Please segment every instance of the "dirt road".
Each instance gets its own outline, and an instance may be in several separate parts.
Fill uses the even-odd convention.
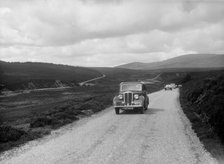
[[[88,80],[84,81],[85,82],[80,82],[79,85],[82,86],[87,83],[101,79],[106,77],[107,76],[103,74],[102,76],[98,77]]]
[[[119,115],[115,115],[113,109],[109,108],[104,111],[89,118],[83,119],[76,123],[62,134],[56,137],[51,137],[41,141],[35,146],[26,145],[26,150],[21,151],[13,156],[0,162],[1,163],[16,163],[27,164],[34,163],[43,164],[54,163],[89,164],[87,163],[96,164],[104,163],[113,164],[184,164],[195,164],[199,163],[204,164],[216,163],[216,161],[206,152],[198,139],[191,129],[191,125],[186,117],[180,109],[178,98],[179,94],[178,90],[173,91],[161,91],[149,95],[150,99],[150,103],[149,108],[144,115],[131,112],[124,112]]]

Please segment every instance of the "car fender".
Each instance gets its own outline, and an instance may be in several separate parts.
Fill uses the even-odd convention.
[[[149,97],[148,96],[146,97],[147,105],[149,105]]]
[[[145,99],[145,97],[141,95],[140,97],[139,95],[139,99],[141,102],[143,106]]]
[[[119,101],[118,95],[117,97],[116,95],[113,99],[113,101],[114,103],[118,101]]]

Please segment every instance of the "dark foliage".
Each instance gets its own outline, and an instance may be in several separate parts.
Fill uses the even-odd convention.
[[[191,75],[188,73],[187,73],[184,78],[180,81],[181,84],[185,83],[191,80]]]
[[[32,128],[43,127],[49,125],[53,125],[58,124],[58,120],[52,118],[46,117],[40,117],[35,119],[30,123],[30,127]]]
[[[21,130],[19,130],[15,128],[8,126],[0,126],[0,143],[4,142],[15,141],[19,140],[21,137],[21,136],[25,134],[25,132]]]
[[[91,110],[95,113],[96,112],[98,112],[104,109],[105,106],[103,105],[104,104],[98,101],[90,100],[92,101],[89,101],[83,104],[83,106],[82,104],[80,108],[83,110]]]
[[[200,74],[197,78],[196,76],[192,79],[185,83],[181,91],[181,97],[186,100],[186,101],[190,106],[192,108],[192,112],[193,112],[199,116],[201,120],[211,125],[223,141],[224,141],[224,128],[223,130],[224,124],[224,73],[222,72],[218,74],[214,74],[206,77],[201,77]]]

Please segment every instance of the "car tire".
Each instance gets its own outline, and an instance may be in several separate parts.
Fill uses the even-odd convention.
[[[144,109],[145,110],[149,109],[148,108],[148,106],[146,102]]]
[[[141,107],[140,110],[140,114],[144,114],[144,107]]]
[[[115,113],[118,115],[120,111],[119,108],[115,108]]]

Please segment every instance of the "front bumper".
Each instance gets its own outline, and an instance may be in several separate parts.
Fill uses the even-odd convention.
[[[123,110],[128,110],[136,108],[140,108],[144,107],[144,101],[143,97],[141,97],[137,100],[132,101],[129,103],[125,102],[124,100],[122,101],[118,99],[114,98],[113,103],[114,108],[119,108]]]
[[[144,107],[141,105],[128,105],[124,106],[113,106],[116,108],[133,108]]]
[[[130,110],[130,109],[139,108],[143,107],[143,104],[140,102],[136,103],[136,102],[132,104],[123,104],[119,103],[118,105],[118,103],[114,104],[114,108],[119,108],[125,110],[125,109]]]

